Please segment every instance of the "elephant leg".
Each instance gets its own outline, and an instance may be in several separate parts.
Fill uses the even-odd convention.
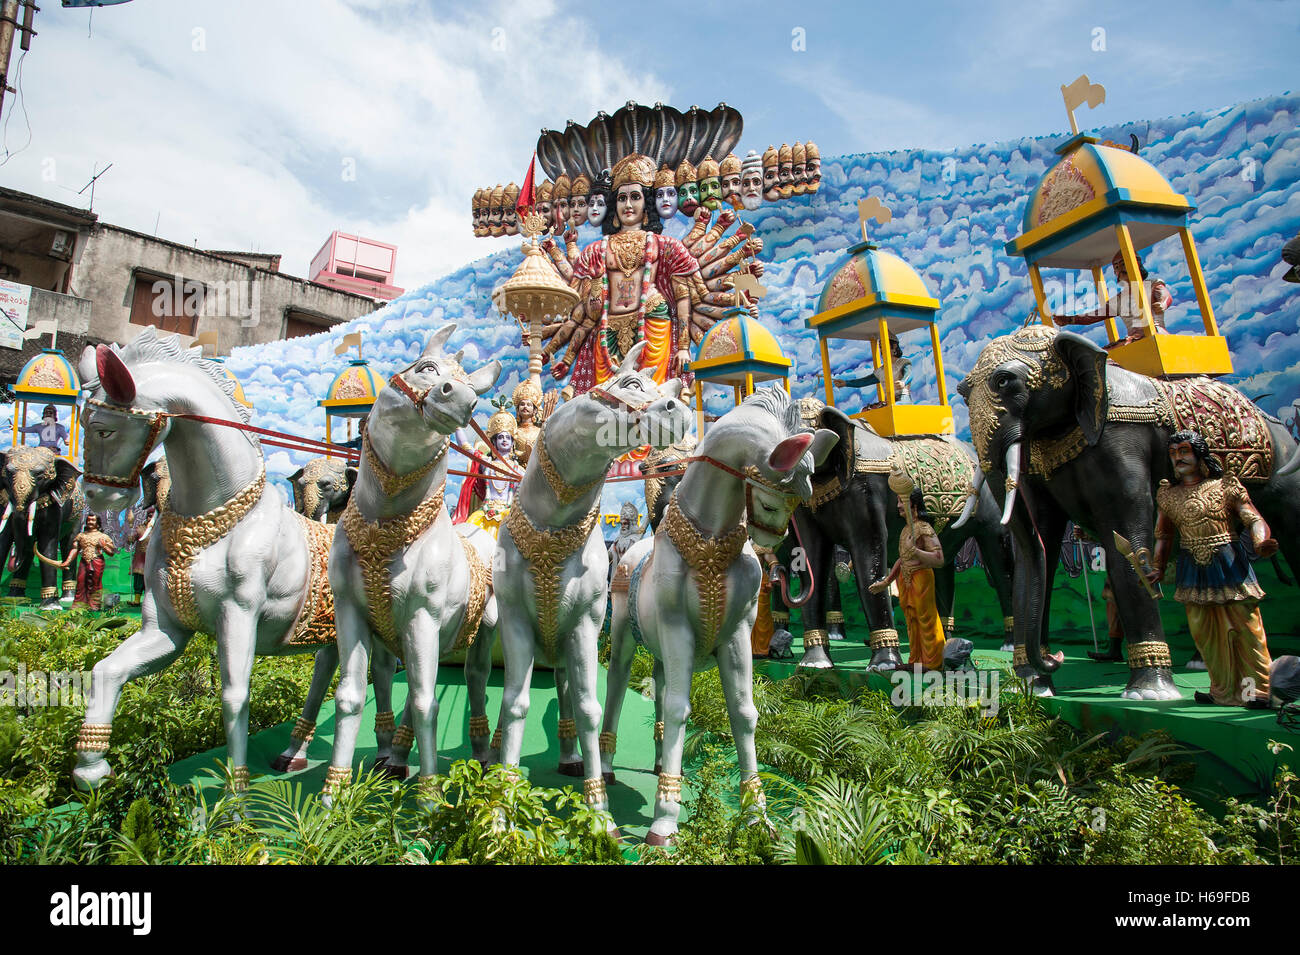
[[[950,554],[945,553],[947,560],[943,566],[934,570],[936,612],[943,624],[945,639],[951,639],[955,626],[954,608],[955,598],[955,561],[957,549],[953,549]]]
[[[578,732],[575,718],[573,690],[567,666],[558,662],[554,670],[558,711],[557,740],[560,752],[557,770],[561,775],[581,778],[584,774],[583,761],[578,748]]]
[[[491,728],[486,710],[487,686],[492,667],[492,649],[497,637],[496,626],[490,628],[482,623],[476,638],[469,648],[465,663],[465,674],[470,715],[468,736],[471,747],[472,756],[485,769],[494,761],[490,744]]]
[[[1003,642],[1000,650],[1007,652],[1013,651],[1015,645],[1012,588],[1012,578],[1014,563],[1010,534],[998,523],[996,509],[989,515],[992,519],[975,534],[982,564],[988,581],[995,591],[1002,616]]]
[[[380,643],[374,647],[371,659],[371,679],[376,699],[375,730],[377,748],[373,768],[383,767],[390,775],[400,779],[406,778],[406,753],[401,760],[394,760],[394,742],[397,732],[397,725],[393,708],[393,686],[398,658]],[[408,731],[411,723],[407,720]]]
[[[1048,627],[1050,608],[1049,600],[1052,576],[1055,570],[1055,551],[1049,561],[1044,541],[1060,539],[1066,519],[1063,512],[1049,497],[1045,489],[1040,487],[1032,499],[1022,491],[1016,504],[1010,524],[1016,550],[1013,596],[1016,641],[1013,653],[1013,671],[1035,695],[1054,696],[1051,673],[1060,666],[1060,659],[1042,656],[1043,639]],[[1050,537],[1055,526],[1056,538]]]
[[[41,562],[40,568],[41,580],[41,609],[60,609],[59,568]],[[59,551],[60,538],[58,532],[58,522],[57,513],[53,507],[47,506],[42,513],[53,513],[55,522],[53,527],[38,528],[39,549],[41,553],[52,559],[61,559]]]
[[[869,669],[879,672],[892,671],[902,666],[898,633],[894,625],[892,599],[887,589],[875,595],[869,591],[870,584],[888,575],[887,548],[887,525],[885,519],[883,498],[869,497],[863,512],[864,520],[849,539],[849,549],[852,556],[858,596],[868,621],[870,630],[868,641],[872,654]],[[883,476],[879,482],[883,487],[885,483]]]
[[[158,672],[175,660],[187,646],[192,634],[180,631],[165,631],[159,627],[152,596],[146,595],[141,628],[93,667],[91,687],[77,753],[77,761],[72,773],[73,781],[80,789],[93,789],[112,772],[105,757],[114,713],[123,687],[132,679]]]
[[[33,549],[33,538],[25,533],[25,522],[15,535],[15,552],[14,567],[10,578],[9,589],[9,597],[26,598],[27,581],[34,558]]]
[[[339,656],[337,644],[331,644],[319,649],[315,655],[312,676],[301,714],[291,733],[289,744],[270,764],[274,772],[295,772],[308,768],[307,752],[315,731],[317,717],[329,685],[338,666]]]
[[[69,602],[75,599],[76,581],[76,562],[74,561],[69,567],[62,570],[62,600]],[[60,559],[65,559],[71,551],[75,535],[75,531],[70,531],[60,539],[60,548],[59,553]]]
[[[623,704],[630,680],[630,673],[635,653],[635,641],[631,632],[627,591],[616,591],[610,594],[611,610],[610,636],[611,648],[602,726],[599,743],[602,772],[605,784],[614,784],[613,757],[616,750],[618,728]]]
[[[814,582],[812,595],[800,608],[803,630],[804,652],[798,664],[800,668],[823,669],[834,667],[829,653],[828,638],[825,621],[829,582],[834,579],[831,561],[833,542],[812,519],[807,518],[801,509],[794,514],[805,549],[804,557],[808,564],[808,571]]]

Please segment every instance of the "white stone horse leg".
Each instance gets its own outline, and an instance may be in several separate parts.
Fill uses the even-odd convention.
[[[663,713],[665,727],[660,772],[654,807],[654,819],[646,838],[647,845],[665,845],[676,834],[681,805],[682,764],[686,721],[690,712],[690,693],[695,639],[693,631],[685,620],[661,624],[659,643],[663,659],[665,704]]]
[[[759,779],[755,745],[755,734],[758,716],[753,700],[752,665],[752,652],[749,635],[752,624],[719,644],[716,653],[721,684],[728,711],[730,726],[735,743],[738,767],[741,778],[741,796],[747,819],[751,824],[765,819],[765,800]]]
[[[216,644],[222,682],[222,710],[227,746],[227,761],[237,774],[247,773],[247,755],[251,673],[256,653],[256,624],[253,614],[228,602],[217,626]]]
[[[351,600],[336,600],[335,613],[336,635],[340,661],[340,679],[335,694],[335,735],[330,767],[326,778],[321,800],[328,805],[335,785],[344,784],[350,780],[361,715],[365,704],[367,676],[372,640],[365,614]]]
[[[558,772],[562,775],[580,777],[584,775],[583,760],[579,748],[577,724],[575,717],[575,701],[574,690],[568,667],[558,663],[554,670],[558,710],[557,739],[560,752],[559,757]]]
[[[288,746],[270,763],[274,772],[295,772],[307,768],[307,754],[322,703],[338,665],[338,649],[336,643],[324,646],[315,654],[312,676],[301,715],[292,732]]]
[[[492,666],[492,647],[497,635],[495,626],[490,628],[485,624],[480,624],[479,633],[467,652],[465,663],[465,675],[470,713],[469,736],[473,758],[485,768],[493,762],[490,745],[491,729],[486,709],[486,689]]]
[[[375,730],[377,750],[373,768],[386,767],[393,756],[396,731],[392,702],[392,688],[398,660],[380,641],[372,645],[371,675],[376,701]],[[404,773],[395,773],[400,778],[405,778]],[[404,766],[404,761],[397,765]]]
[[[529,707],[529,692],[534,664],[534,637],[531,622],[520,614],[502,615],[500,627],[505,667],[503,695],[499,719],[501,734],[501,762],[506,768],[517,769],[520,761],[524,729]]]
[[[653,668],[655,725],[653,734],[654,738],[655,758],[654,771],[656,775],[661,771],[663,743],[664,723],[665,691],[666,683],[664,675],[663,664],[656,658]]]
[[[599,617],[588,617],[582,620],[568,638],[565,654],[571,681],[578,735],[585,767],[583,791],[585,802],[594,809],[609,811],[600,762],[599,740],[601,729],[601,709],[599,699],[597,672],[599,668],[597,645],[604,614],[602,605]],[[612,819],[609,824],[610,831],[614,830]]]
[[[428,610],[423,608],[416,611],[411,621],[409,631],[404,642],[407,662],[409,709],[418,750],[419,773],[422,784],[428,785],[437,772],[436,724],[439,706],[436,692],[440,645],[440,632]]]
[[[615,592],[611,594],[612,605],[610,631],[611,648],[600,746],[602,774],[606,784],[614,784],[613,760],[621,711],[630,679],[630,672],[635,652],[635,641],[631,633],[627,592]]]
[[[159,628],[152,594],[146,592],[142,614],[142,629],[129,637],[93,668],[92,681],[82,733],[82,742],[92,742],[87,732],[90,727],[101,733],[103,748],[88,748],[78,745],[77,762],[72,772],[75,784],[82,789],[92,789],[113,771],[105,757],[108,749],[107,729],[111,724],[124,685],[135,678],[158,672],[174,661],[185,648],[193,634],[182,632],[167,632]]]

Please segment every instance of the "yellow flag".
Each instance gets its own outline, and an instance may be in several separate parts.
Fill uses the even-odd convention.
[[[873,219],[880,224],[886,224],[892,220],[892,211],[882,203],[878,196],[869,196],[859,201],[858,208],[862,233],[864,242],[868,240],[867,222]]]
[[[1078,128],[1074,115],[1075,110],[1086,103],[1091,109],[1105,103],[1105,88],[1100,84],[1092,83],[1086,74],[1082,74],[1069,84],[1061,86],[1061,91],[1071,124],[1072,131],[1077,134]]]

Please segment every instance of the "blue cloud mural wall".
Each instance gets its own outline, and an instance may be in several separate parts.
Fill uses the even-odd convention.
[[[876,194],[893,210],[893,221],[873,228],[872,239],[918,269],[942,303],[941,338],[950,394],[960,434],[967,432],[967,411],[954,390],[987,341],[1020,325],[1035,307],[1025,264],[1003,252],[1004,243],[1019,233],[1028,192],[1056,159],[1053,150],[1066,136],[1054,135],[945,151],[905,150],[825,159],[821,192],[744,212],[765,242],[761,317],[794,359],[794,393],[814,394],[820,372],[815,335],[803,327],[833,266],[858,235],[857,200]],[[1286,94],[1215,111],[1091,130],[1100,139],[1127,142],[1130,131],[1140,137],[1142,155],[1198,207],[1191,224],[1221,329],[1228,336],[1238,374],[1231,380],[1285,420],[1300,392],[1300,286],[1282,282],[1281,246],[1300,229],[1300,96]],[[349,356],[335,357],[334,346],[345,332],[363,331],[365,355],[385,376],[413,361],[430,331],[451,320],[459,324],[451,346],[464,349],[470,367],[495,356],[504,362],[501,390],[508,393],[527,371],[517,325],[499,318],[490,307],[490,290],[512,272],[522,256],[516,249],[479,260],[330,333],[234,351],[227,361],[255,405],[254,421],[265,427],[323,438],[325,413],[315,404]],[[1171,238],[1146,252],[1147,268],[1170,284],[1176,303],[1166,316],[1172,331],[1199,331],[1200,321],[1179,243]],[[904,350],[913,361],[913,400],[933,403],[937,398],[927,335],[916,331],[903,338]],[[841,341],[831,349],[836,375],[864,374],[869,359],[865,346]],[[295,470],[305,458],[268,448],[268,471],[279,479]],[[621,484],[607,491],[606,510],[616,514],[622,498],[639,495],[638,485]],[[729,393],[716,388],[709,409],[719,414],[729,406]],[[847,394],[841,406],[856,411],[861,399]],[[760,150],[766,143],[741,143]]]

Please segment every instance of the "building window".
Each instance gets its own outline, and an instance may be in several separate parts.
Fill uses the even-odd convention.
[[[195,333],[197,320],[202,311],[204,288],[201,283],[174,278],[165,278],[142,272],[136,273],[131,306],[130,323],[138,325],[152,325],[160,330],[192,337]]]
[[[287,310],[284,338],[288,339],[321,333],[333,325],[338,321],[311,313],[293,310]]]

